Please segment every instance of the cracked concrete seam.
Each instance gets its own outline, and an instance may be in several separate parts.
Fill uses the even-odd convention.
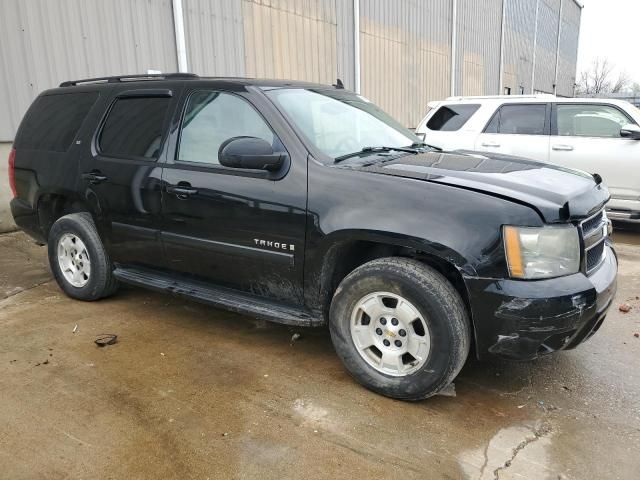
[[[512,451],[512,455],[504,464],[493,471],[494,476],[494,480],[499,480],[500,472],[505,470],[511,466],[517,455],[529,445],[546,436],[552,432],[551,426],[546,422],[536,427],[532,431],[532,435],[527,437],[516,446]]]
[[[29,291],[35,288],[37,288],[50,283],[53,279],[49,279],[44,281],[37,283],[26,288],[19,288],[18,290],[14,291],[3,298],[0,298],[0,308],[7,300],[11,299],[15,296]]]

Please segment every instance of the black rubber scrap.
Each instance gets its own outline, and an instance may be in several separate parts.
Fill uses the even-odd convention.
[[[109,345],[113,345],[113,344],[117,343],[117,335],[113,334],[102,334],[98,335],[95,341],[94,341],[97,346],[102,347]]]

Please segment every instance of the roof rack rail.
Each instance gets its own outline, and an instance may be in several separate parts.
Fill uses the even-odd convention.
[[[116,83],[132,81],[160,80],[165,79],[192,79],[199,78],[198,74],[188,73],[168,73],[164,74],[140,74],[100,77],[68,81],[63,82],[58,86],[63,87],[75,86],[80,84],[103,83]]]
[[[555,97],[555,94],[543,93],[536,94],[510,95],[496,95],[474,96],[451,96],[445,99],[449,101],[460,100],[480,100],[487,99],[485,100],[498,99],[539,99]]]

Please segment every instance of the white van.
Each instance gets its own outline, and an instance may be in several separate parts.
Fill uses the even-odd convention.
[[[608,99],[562,98],[549,95],[528,96],[460,97],[451,97],[443,101],[430,103],[428,112],[415,131],[426,143],[448,150],[462,149],[515,155],[599,174],[609,188],[612,197],[607,207],[611,219],[640,222],[640,110],[628,102]]]

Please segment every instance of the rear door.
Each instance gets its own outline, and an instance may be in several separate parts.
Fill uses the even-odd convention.
[[[558,103],[553,110],[552,134],[550,146],[550,159],[552,163],[601,175],[609,189],[613,200],[639,201],[640,197],[640,141],[621,137],[620,131],[623,126],[637,123],[633,118],[617,106],[611,104],[577,103]]]
[[[161,202],[160,168],[157,162],[163,153],[169,119],[176,104],[176,96],[181,92],[174,89],[144,89],[128,90],[121,88],[112,95],[105,116],[99,126],[92,145],[82,156],[79,167],[81,190],[86,200],[95,210],[101,227],[108,240],[109,251],[114,262],[155,267],[164,265],[163,253],[159,238],[159,229]]]
[[[499,107],[480,135],[476,139],[474,150],[518,156],[538,161],[548,162],[551,106],[546,103],[508,103]]]
[[[162,176],[164,186],[163,203],[163,237],[170,269],[195,279],[295,304],[302,304],[302,291],[307,185],[306,151],[285,148],[282,140],[284,124],[268,101],[258,94],[248,95],[244,90],[228,91],[209,88],[188,90],[175,135],[175,152],[165,166]],[[291,160],[276,172],[221,167],[218,158],[219,147],[227,139],[239,136],[259,137],[271,143],[275,151],[287,152]],[[261,101],[260,110],[255,105]]]

